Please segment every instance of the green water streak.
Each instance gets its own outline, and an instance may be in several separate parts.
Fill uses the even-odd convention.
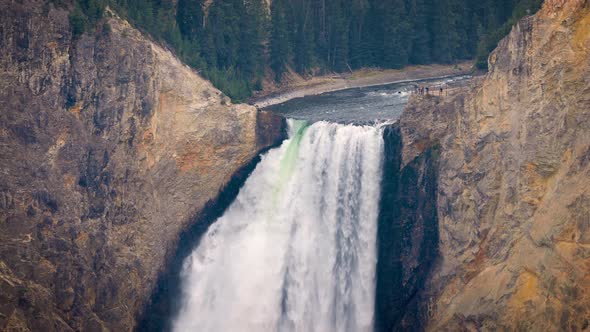
[[[307,120],[294,120],[293,125],[293,134],[290,140],[289,144],[283,157],[281,160],[279,171],[279,181],[277,184],[275,191],[275,203],[282,189],[290,178],[294,171],[299,154],[299,150],[302,139],[308,126]]]

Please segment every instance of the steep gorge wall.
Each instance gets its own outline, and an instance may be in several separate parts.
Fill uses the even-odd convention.
[[[167,262],[174,256],[178,238],[216,197],[237,170],[250,163],[260,150],[277,143],[284,136],[284,121],[278,116],[258,112],[250,106],[234,105],[209,83],[163,48],[153,43],[124,21],[111,15],[92,32],[77,39],[72,38],[66,10],[44,1],[2,1],[0,8],[0,175],[0,330],[11,329],[55,331],[82,330],[128,330],[133,328]]]
[[[430,147],[439,145],[438,183],[439,259],[420,293],[429,309],[425,318],[428,330],[441,330],[588,330],[590,323],[590,2],[581,0],[547,0],[539,14],[521,20],[490,56],[490,70],[485,78],[476,79],[471,86],[444,98],[430,96],[413,98],[400,121],[403,144],[403,167]]]
[[[378,256],[376,282],[375,327],[376,331],[419,330],[424,327],[424,316],[427,311],[427,307],[420,291],[422,289],[438,253],[438,219],[436,202],[438,170],[438,149],[436,145],[428,148],[415,158],[406,164],[402,164],[404,146],[399,125],[395,124],[384,129],[384,140],[385,144],[380,209],[378,224]]]

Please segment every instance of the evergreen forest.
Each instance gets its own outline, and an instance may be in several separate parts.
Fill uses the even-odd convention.
[[[191,0],[77,0],[69,19],[75,36],[93,28],[101,18],[107,5],[120,15],[128,19],[137,27],[168,46],[184,61],[196,69],[235,101],[241,101],[262,88],[262,80],[269,76],[279,82],[290,68],[303,76],[337,72],[344,72],[364,67],[401,68],[408,65],[437,63],[448,64],[461,60],[475,59],[478,69],[486,70],[488,54],[509,31],[514,23],[525,15],[534,13],[541,6],[542,0],[267,0]]]

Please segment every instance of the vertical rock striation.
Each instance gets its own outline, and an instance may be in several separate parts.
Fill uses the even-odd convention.
[[[377,331],[408,330],[421,330],[427,310],[420,291],[423,287],[438,252],[438,227],[436,199],[437,183],[438,148],[434,146],[428,148],[421,154],[405,165],[402,164],[402,151],[403,145],[400,128],[397,124],[384,129],[385,150],[378,231],[378,248],[375,325]]]
[[[54,331],[83,330],[128,330],[132,329],[167,261],[173,257],[179,236],[228,182],[236,171],[249,163],[259,151],[280,141],[284,134],[284,120],[271,114],[259,113],[250,106],[234,105],[208,82],[174,57],[171,52],[155,44],[125,22],[112,14],[93,31],[74,39],[70,31],[67,10],[45,1],[0,1],[0,175],[0,330],[9,329]]]
[[[439,145],[437,206],[440,256],[421,293],[431,310],[425,320],[429,330],[583,330],[589,328],[590,314],[590,2],[581,0],[547,0],[538,14],[520,21],[489,57],[490,70],[486,77],[475,80],[471,86],[442,99],[432,96],[412,98],[400,122],[404,166],[433,146]]]

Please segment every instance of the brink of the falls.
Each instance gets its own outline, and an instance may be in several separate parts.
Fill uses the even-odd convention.
[[[383,152],[382,130],[376,126],[358,126],[319,122],[309,125],[300,121],[290,121],[290,137],[280,147],[266,153],[226,213],[211,226],[194,251],[185,261],[182,273],[181,307],[172,323],[175,331],[372,331],[374,322],[376,254],[376,239]]]

